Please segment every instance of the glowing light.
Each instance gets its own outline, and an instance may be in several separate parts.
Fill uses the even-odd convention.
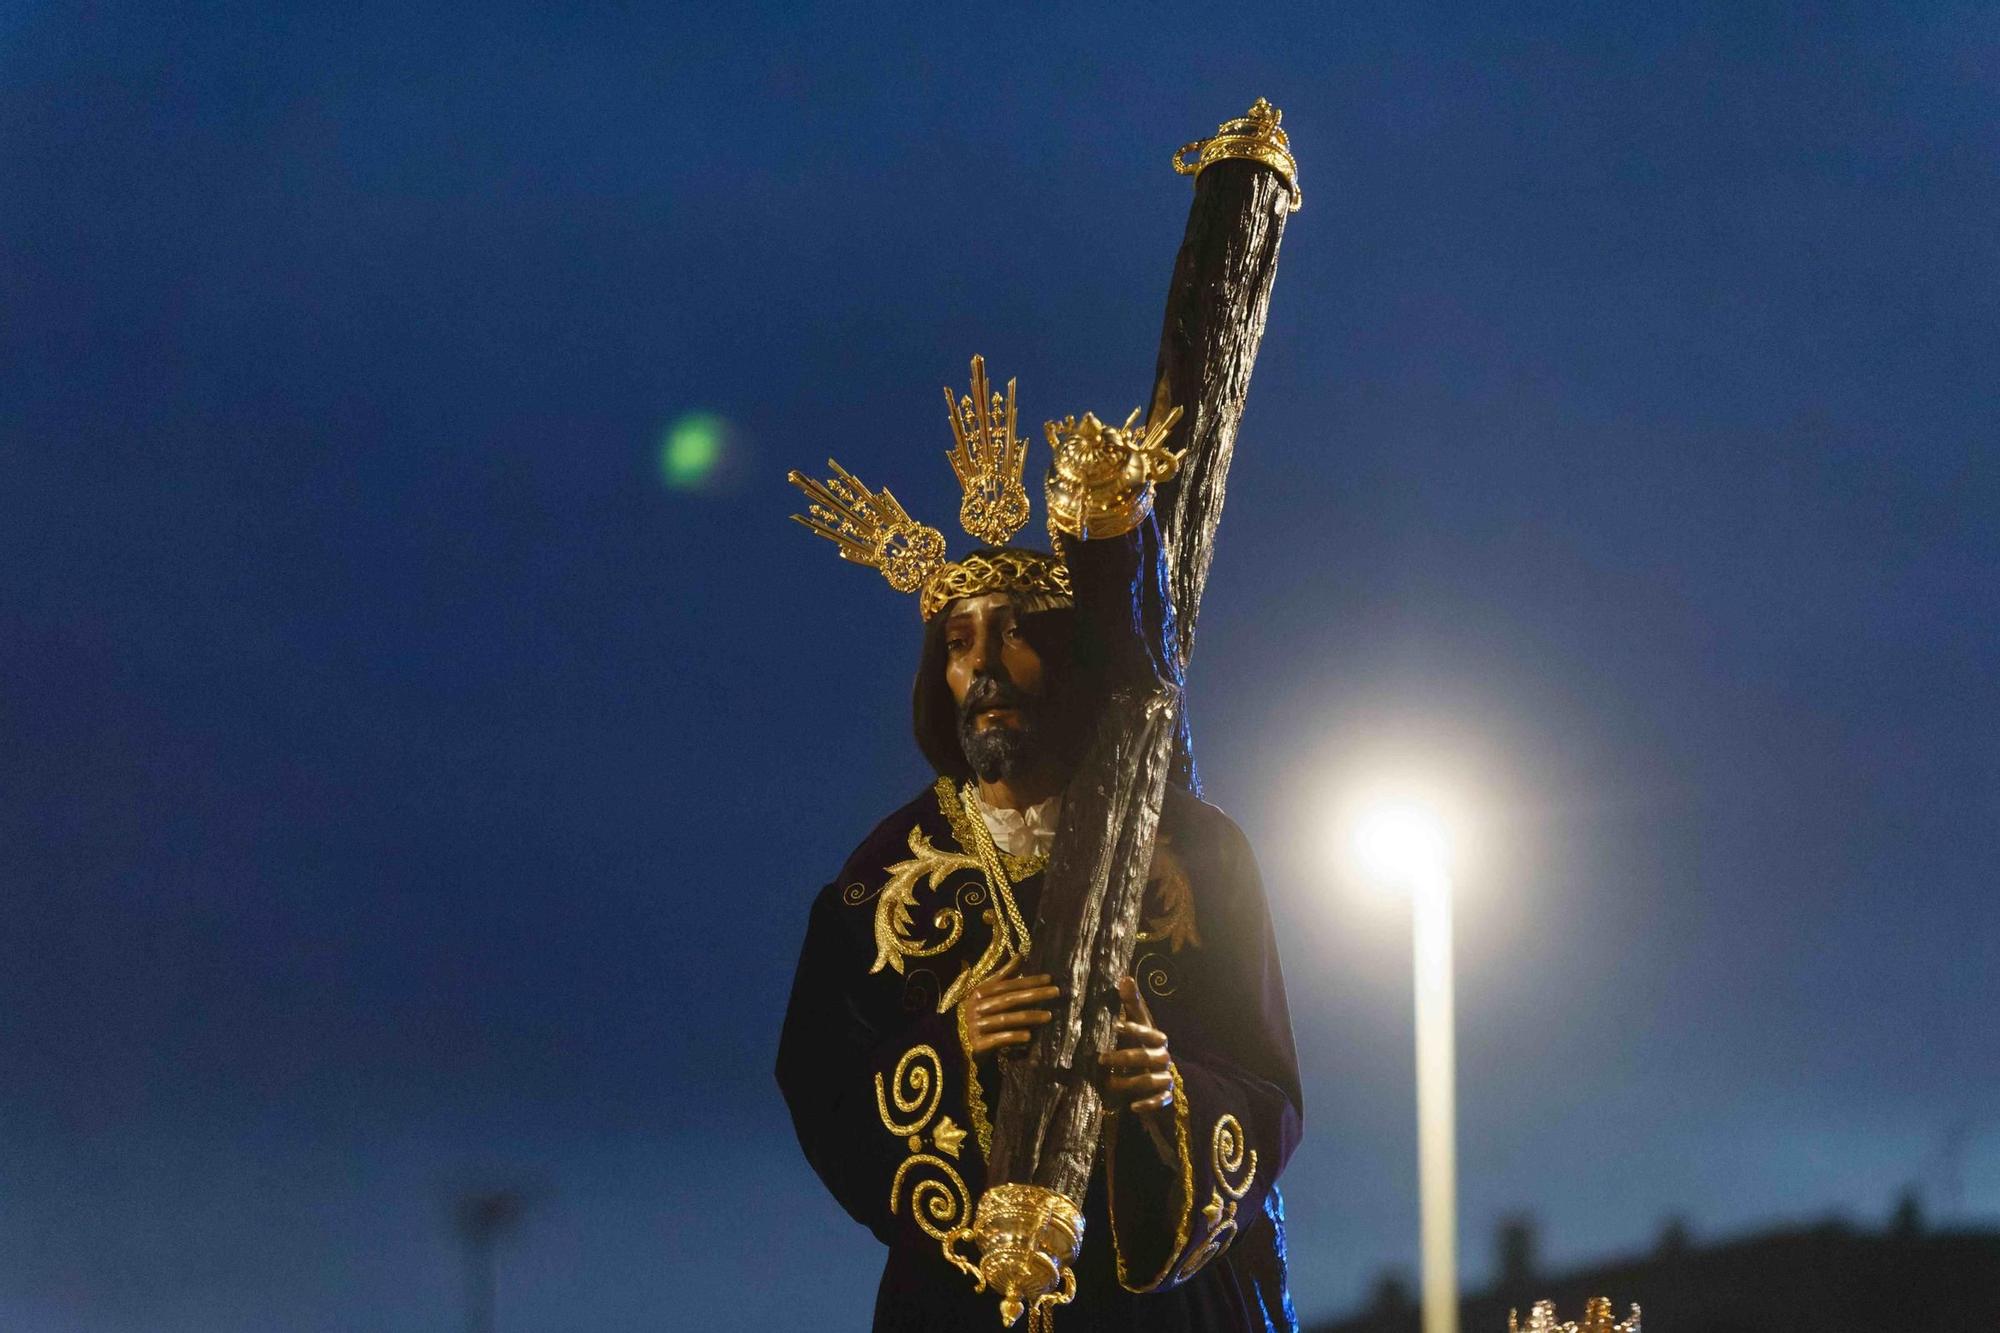
[[[1423,1333],[1459,1333],[1456,1249],[1457,1207],[1455,1130],[1456,1120],[1452,896],[1449,869],[1451,842],[1446,820],[1430,802],[1405,796],[1378,798],[1359,807],[1351,827],[1352,852],[1365,874],[1384,886],[1408,891],[1413,911],[1413,963],[1418,1134]]]
[[[1404,888],[1413,882],[1436,879],[1446,871],[1450,855],[1450,839],[1443,819],[1429,806],[1410,800],[1388,800],[1372,806],[1355,822],[1352,848],[1364,872],[1375,879]]]
[[[683,490],[698,489],[713,476],[724,455],[728,437],[727,424],[721,417],[710,414],[696,413],[682,416],[663,432],[659,453],[659,465],[663,481],[670,488]]]

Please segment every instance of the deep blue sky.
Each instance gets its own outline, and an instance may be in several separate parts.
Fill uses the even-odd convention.
[[[1532,1208],[1557,1263],[1643,1246],[1676,1211],[1701,1235],[1831,1211],[1872,1222],[1967,1121],[1962,1216],[2000,1216],[2000,672],[2000,176],[2000,23],[1991,7],[1731,3],[1335,6],[960,8],[521,7],[8,5],[0,13],[0,426],[0,1324],[36,1333],[436,1330],[456,1316],[456,1276],[439,1200],[455,1180],[531,1179],[546,1195],[506,1255],[503,1328],[607,1333],[675,1326],[731,1292],[744,1328],[862,1327],[877,1260],[797,1157],[768,1069],[807,901],[866,830],[924,779],[903,718],[918,629],[909,605],[790,526],[783,470],[834,455],[950,527],[939,395],[977,350],[1020,384],[1024,421],[1142,403],[1188,194],[1166,154],[1263,94],[1286,110],[1308,199],[1289,229],[1192,676],[1206,781],[1258,845],[1282,932],[1308,1096],[1308,1136],[1287,1177],[1301,1311],[1342,1310],[1416,1242],[1406,923],[1327,867],[1326,803],[1380,763],[1425,765],[1474,792],[1483,831],[1463,873],[1459,970],[1464,1253],[1478,1280],[1495,1216]],[[659,484],[659,432],[692,410],[734,423],[727,474],[704,493]]]

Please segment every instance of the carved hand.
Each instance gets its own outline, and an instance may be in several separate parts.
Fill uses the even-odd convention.
[[[1051,1021],[1051,1011],[1036,1007],[1060,996],[1060,989],[1052,984],[1050,974],[1019,977],[1013,975],[1021,960],[1018,956],[971,990],[962,1001],[971,1052],[975,1057],[1001,1048],[1024,1045],[1030,1041],[1033,1029]]]
[[[1157,1028],[1134,979],[1128,975],[1118,983],[1122,1017],[1115,1027],[1116,1047],[1102,1056],[1100,1062],[1106,1072],[1105,1101],[1114,1109],[1129,1109],[1152,1121],[1172,1107],[1174,1094],[1167,1035]]]

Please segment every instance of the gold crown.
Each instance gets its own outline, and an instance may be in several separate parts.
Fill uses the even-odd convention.
[[[1638,1304],[1631,1305],[1628,1319],[1613,1324],[1612,1304],[1608,1298],[1596,1297],[1588,1300],[1582,1323],[1556,1323],[1554,1303],[1546,1301],[1537,1302],[1532,1308],[1528,1324],[1524,1327],[1517,1323],[1517,1311],[1509,1310],[1509,1333],[1641,1333],[1641,1313]]]
[[[964,560],[945,563],[926,581],[920,596],[920,616],[927,621],[956,599],[996,592],[1039,594],[1054,604],[1069,604],[1073,596],[1068,570],[1057,556],[1022,548],[1009,548],[997,551],[970,553]]]
[[[878,569],[898,592],[918,592],[920,613],[927,621],[955,599],[998,591],[1037,594],[1061,606],[1073,597],[1068,572],[1058,556],[1003,544],[1029,521],[1030,504],[1022,479],[1027,447],[1016,432],[1015,381],[1009,380],[1004,396],[990,390],[982,356],[971,360],[971,394],[960,398],[944,390],[955,446],[947,455],[962,490],[961,524],[970,535],[1000,551],[974,552],[961,561],[948,561],[943,533],[912,518],[886,487],[875,492],[830,458],[831,477],[820,482],[793,469],[787,479],[808,497],[807,513],[792,518],[834,544],[843,559]],[[1047,487],[1051,531],[1076,537],[1111,536],[1131,529],[1150,512],[1154,481],[1172,476],[1179,458],[1163,449],[1164,437],[1181,413],[1175,407],[1155,425],[1139,428],[1136,411],[1123,428],[1104,427],[1092,416],[1047,424],[1046,433],[1056,456]]]
[[[1175,172],[1196,177],[1217,162],[1235,159],[1256,161],[1276,170],[1288,188],[1290,211],[1302,209],[1297,161],[1289,149],[1289,136],[1280,126],[1282,112],[1260,96],[1245,115],[1222,123],[1212,138],[1191,141],[1176,151],[1172,160]],[[1186,154],[1199,151],[1194,162],[1183,161]]]

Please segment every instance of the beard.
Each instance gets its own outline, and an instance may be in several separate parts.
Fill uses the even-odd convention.
[[[958,737],[967,763],[982,781],[990,783],[1004,781],[1033,767],[1041,758],[1045,748],[1040,700],[1024,693],[1007,680],[983,674],[976,676],[959,706]],[[976,725],[979,712],[992,708],[1007,708],[1016,711],[1019,725],[1012,727],[996,723],[980,730]]]

